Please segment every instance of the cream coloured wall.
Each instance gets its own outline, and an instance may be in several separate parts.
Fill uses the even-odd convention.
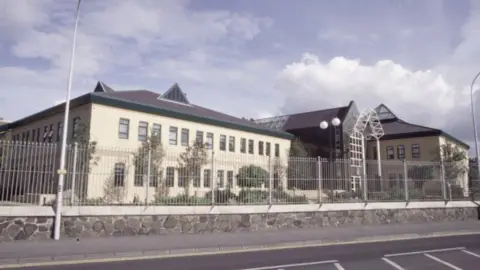
[[[403,160],[398,157],[398,145],[404,145],[405,149],[405,161],[431,161],[437,158],[437,152],[439,145],[439,136],[431,136],[429,137],[406,138],[404,139],[380,140],[380,154],[382,160],[387,160],[387,147],[392,146],[394,151],[394,160]],[[374,155],[374,147],[376,147],[376,141],[368,141],[367,146],[367,159],[373,159]],[[418,144],[420,148],[420,157],[416,158],[412,157],[412,145]]]
[[[149,132],[151,132],[153,124],[161,124],[161,136],[166,154],[163,167],[177,167],[177,159],[186,147],[181,145],[181,130],[184,128],[189,130],[189,138],[190,144],[195,140],[197,131],[203,131],[203,138],[206,143],[206,133],[213,133],[213,153],[209,152],[209,164],[203,168],[213,170],[214,185],[219,188],[220,180],[217,174],[218,169],[224,171],[223,183],[225,188],[227,181],[227,171],[233,171],[233,192],[238,193],[240,189],[236,185],[236,175],[241,166],[253,164],[268,170],[272,168],[275,151],[275,145],[278,144],[280,159],[286,163],[287,159],[286,155],[290,147],[290,140],[220,127],[133,111],[101,105],[92,104],[91,139],[97,141],[99,146],[97,153],[100,159],[97,165],[93,166],[89,177],[88,190],[88,198],[103,197],[104,189],[107,178],[113,176],[115,163],[124,162],[126,167],[125,188],[125,193],[122,200],[126,202],[132,202],[134,197],[139,197],[142,202],[145,198],[149,201],[154,198],[155,187],[135,186],[134,181],[135,172],[133,156],[141,143],[138,139],[139,121],[148,122]],[[129,133],[128,139],[119,138],[119,118],[129,119]],[[169,188],[169,195],[173,196],[184,193],[184,187],[178,187],[178,172],[175,172],[174,187]],[[200,196],[211,190],[211,185],[205,188],[202,170],[200,186],[189,190]],[[172,126],[177,127],[177,145],[170,145],[169,140],[169,130]],[[219,147],[221,134],[226,136],[226,151],[222,151]],[[242,137],[247,140],[246,153],[240,153],[240,143]],[[229,152],[229,137],[235,137],[235,152]],[[254,154],[248,154],[248,140],[254,140]],[[265,156],[266,142],[270,142],[271,157]],[[263,142],[264,154],[259,156],[259,141]],[[212,162],[212,153],[214,157]]]

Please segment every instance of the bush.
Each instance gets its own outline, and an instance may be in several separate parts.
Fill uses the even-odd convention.
[[[243,189],[245,190],[240,191],[238,198],[238,203],[249,204],[265,204],[269,203],[269,191]],[[272,193],[272,202],[281,202],[289,204],[289,203],[294,204],[304,204],[308,203],[308,199],[304,196],[293,196],[289,194],[282,190],[273,190]]]
[[[238,200],[237,196],[229,190],[217,190],[219,189],[215,190],[214,195],[215,203],[220,204],[226,204],[231,200]],[[211,192],[206,193],[205,197],[211,204],[212,191],[209,191]]]
[[[162,196],[156,196],[154,200],[153,199],[152,204],[163,205],[207,205],[211,204],[211,199],[209,202],[208,198],[204,197],[189,196],[184,194],[182,194],[174,197]]]
[[[237,176],[237,182],[238,186],[243,187],[261,187],[262,185],[263,184],[269,180],[269,173],[264,169],[258,166],[252,165],[248,165],[250,166],[244,166],[239,169]]]

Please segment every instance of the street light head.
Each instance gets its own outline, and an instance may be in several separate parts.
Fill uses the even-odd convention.
[[[331,122],[333,126],[337,127],[338,126],[342,123],[341,122],[339,118],[335,117]]]
[[[328,127],[328,123],[326,121],[322,121],[320,124],[320,128],[323,129],[327,129]]]

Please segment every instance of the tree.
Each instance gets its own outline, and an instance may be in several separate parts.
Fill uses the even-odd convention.
[[[445,144],[440,146],[437,151],[437,156],[435,161],[439,161],[443,160],[444,164],[444,171],[445,181],[453,184],[457,184],[458,179],[466,174],[468,170],[468,158],[466,152],[461,150],[456,146],[452,145],[452,144],[448,142]]]
[[[193,185],[198,187],[200,183],[200,179],[201,171],[202,167],[208,164],[207,144],[195,140],[193,145],[187,147],[177,160],[178,164],[179,180],[179,186],[183,186],[185,190],[185,195],[190,196],[190,186],[194,179]]]
[[[152,132],[151,136],[148,137],[146,141],[142,142],[134,156],[135,180],[136,184],[138,182],[152,186],[156,188],[156,194],[162,196],[167,195],[167,191],[166,184],[163,180],[162,175],[162,164],[164,160],[165,154],[160,134],[156,134]],[[148,171],[149,163],[150,161],[150,172]],[[150,173],[150,179],[147,178]]]
[[[478,173],[479,172],[478,163],[476,158],[470,158],[469,161],[469,187],[471,191],[474,196],[478,194],[480,191],[480,181]]]
[[[269,177],[269,172],[261,167],[253,165],[249,165],[247,166],[242,166],[239,170],[237,176],[237,185],[241,187],[248,188],[258,188],[262,186],[262,184],[268,183]]]
[[[316,179],[317,161],[316,159],[308,156],[308,152],[303,144],[300,139],[297,138],[292,141],[289,154],[287,173],[287,188],[289,189],[296,188],[304,190],[310,190],[318,188],[318,180]]]

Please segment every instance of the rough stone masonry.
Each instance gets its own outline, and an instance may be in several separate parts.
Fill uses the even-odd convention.
[[[437,222],[456,220],[478,219],[477,208],[404,209],[372,210],[344,211],[283,213],[259,214],[240,214],[165,216],[139,216],[63,217],[62,232],[62,237],[99,237],[149,235],[160,235],[176,233],[206,233],[273,230],[288,228],[319,228],[331,226],[336,227],[348,225],[393,224]],[[24,218],[20,217],[14,218],[0,218],[0,241],[31,240],[41,240],[50,239],[53,228],[53,218]]]

